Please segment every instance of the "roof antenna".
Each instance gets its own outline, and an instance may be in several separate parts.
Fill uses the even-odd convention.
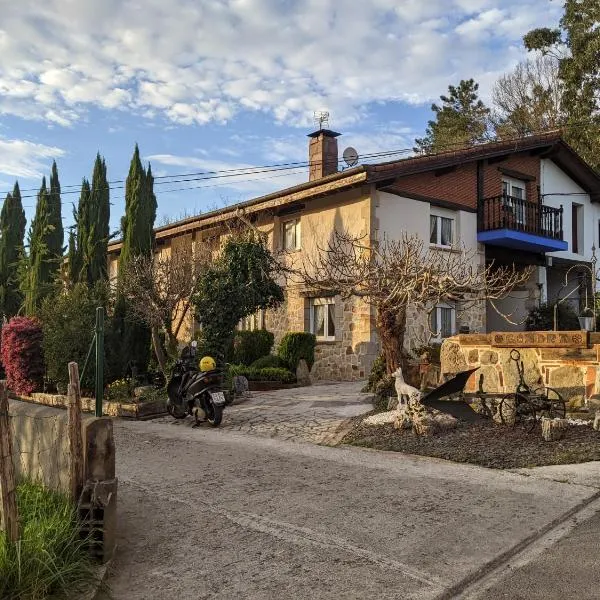
[[[313,116],[314,120],[316,126],[318,126],[319,130],[323,129],[324,127],[329,128],[329,121],[330,113],[327,111],[315,111]]]

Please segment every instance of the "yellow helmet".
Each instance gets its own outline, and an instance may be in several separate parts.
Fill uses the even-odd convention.
[[[209,356],[205,356],[200,360],[199,367],[201,372],[205,372],[215,370],[216,368],[216,364],[215,360],[211,357]]]

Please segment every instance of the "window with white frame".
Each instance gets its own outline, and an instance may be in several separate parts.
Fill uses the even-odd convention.
[[[261,309],[255,313],[246,317],[239,322],[238,329],[244,331],[253,331],[263,329],[265,328],[265,310]]]
[[[526,183],[523,181],[507,177],[503,177],[502,184],[502,191],[504,199],[505,208],[508,208],[514,216],[517,223],[523,225],[526,223],[526,211],[524,202],[526,201]]]
[[[443,339],[453,336],[456,330],[456,311],[454,307],[448,304],[438,304],[433,309],[430,316],[430,328],[434,335],[434,340],[440,341]]]
[[[430,244],[445,247],[451,247],[454,242],[454,219],[444,216],[432,214],[430,216]]]
[[[282,222],[282,246],[284,250],[290,251],[299,250],[301,246],[301,234],[300,219],[298,218],[289,220]]]
[[[316,336],[317,340],[326,341],[334,341],[336,329],[335,322],[335,300],[332,296],[328,298],[314,298],[310,300],[310,331]]]

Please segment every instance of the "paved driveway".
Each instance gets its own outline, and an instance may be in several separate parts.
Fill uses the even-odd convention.
[[[174,426],[167,422],[115,422],[119,500],[120,538],[115,570],[109,580],[115,600],[278,599],[429,599],[461,596],[461,586],[500,557],[551,526],[594,496],[599,485],[556,482],[546,473],[540,478],[429,459],[346,447],[336,448],[236,432],[231,430]]]
[[[365,382],[323,383],[311,386],[266,392],[252,392],[252,397],[226,408],[220,430],[234,431],[267,437],[276,437],[286,440],[296,440],[335,445],[344,436],[350,423],[350,418],[372,410],[372,395],[361,393]],[[163,417],[154,421],[175,426],[192,427],[193,421],[191,417],[185,420],[177,421],[169,417]]]

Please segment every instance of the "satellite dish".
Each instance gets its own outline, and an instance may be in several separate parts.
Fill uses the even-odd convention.
[[[359,157],[357,151],[352,147],[347,147],[343,153],[343,159],[348,167],[353,167],[358,163]]]

